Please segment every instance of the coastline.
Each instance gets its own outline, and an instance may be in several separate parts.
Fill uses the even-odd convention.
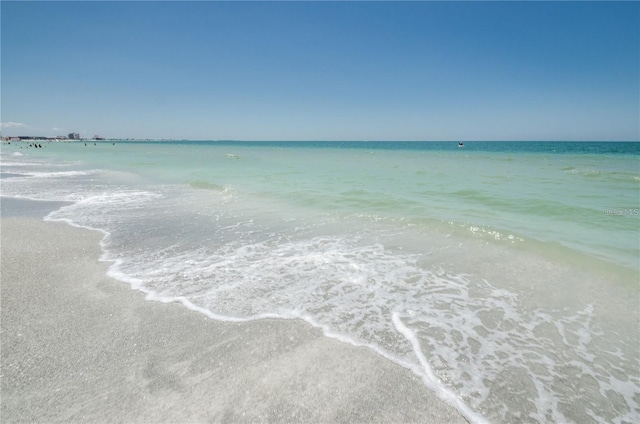
[[[321,331],[301,321],[263,320],[240,324],[215,321],[177,304],[164,304],[145,300],[143,294],[105,275],[109,264],[99,261],[101,233],[54,222],[45,222],[33,216],[10,216],[3,205],[1,224],[1,322],[2,392],[1,417],[3,422],[117,421],[122,422],[284,422],[466,422],[456,410],[439,399],[414,374],[367,349],[352,346],[323,336]]]

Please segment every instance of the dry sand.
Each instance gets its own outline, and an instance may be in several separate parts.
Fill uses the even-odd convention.
[[[163,304],[145,300],[144,295],[106,276],[108,263],[98,262],[100,233],[70,227],[62,223],[44,222],[35,217],[9,217],[5,214],[1,221],[1,421],[5,423],[24,422],[380,422],[465,423],[457,411],[441,401],[411,372],[364,348],[359,348],[324,337],[320,331],[301,321],[267,320],[238,324],[217,322],[177,304]]]

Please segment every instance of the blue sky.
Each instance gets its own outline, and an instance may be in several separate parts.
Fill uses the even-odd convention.
[[[268,140],[640,140],[640,2],[201,2],[1,2],[1,115],[3,135],[56,135],[77,132],[88,138],[96,134],[106,137]]]

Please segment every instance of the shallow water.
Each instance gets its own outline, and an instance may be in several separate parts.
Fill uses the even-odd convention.
[[[110,273],[160,301],[177,301],[217,319],[244,320],[266,317],[300,318],[322,328],[327,335],[358,345],[365,345],[409,369],[473,421],[508,422],[640,422],[639,284],[640,230],[640,143],[469,143],[462,149],[454,143],[271,143],[231,142],[107,143],[85,146],[81,143],[50,143],[40,150],[13,143],[2,149],[2,196],[71,202],[46,217],[104,231],[104,259],[114,261]]]

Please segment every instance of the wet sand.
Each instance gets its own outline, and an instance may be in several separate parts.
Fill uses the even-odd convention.
[[[387,422],[466,423],[457,411],[440,400],[412,373],[365,348],[359,348],[324,337],[320,331],[301,321],[264,320],[241,324],[218,322],[177,304],[166,304],[145,300],[143,294],[106,276],[108,263],[99,262],[101,233],[71,227],[62,223],[44,222],[34,216],[18,217],[3,213],[1,221],[1,422],[24,422]]]

